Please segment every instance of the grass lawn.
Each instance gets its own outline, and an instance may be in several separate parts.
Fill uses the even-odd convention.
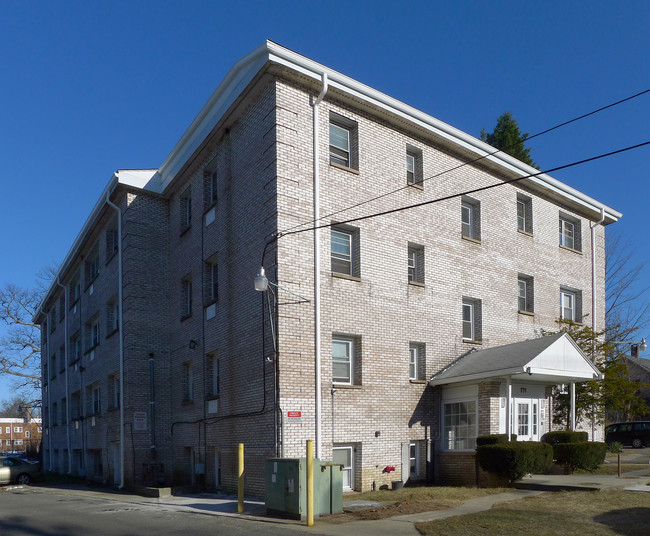
[[[498,488],[485,489],[456,487],[433,487],[420,486],[416,487],[408,487],[394,491],[381,491],[358,493],[344,493],[344,500],[364,500],[391,503],[386,506],[361,510],[342,514],[338,514],[326,517],[327,522],[338,523],[356,520],[365,520],[382,519],[399,515],[451,508],[460,505],[463,500],[511,491],[510,489]]]
[[[540,495],[495,505],[492,509],[484,512],[429,522],[415,524],[422,535],[452,536],[467,536],[505,534],[522,534],[538,536],[560,535],[565,536],[635,535],[650,534],[650,493],[638,492],[627,492],[619,489],[590,492],[585,491],[573,492],[547,492]]]

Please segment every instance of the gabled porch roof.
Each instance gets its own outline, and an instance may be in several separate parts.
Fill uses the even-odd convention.
[[[434,386],[509,377],[521,381],[541,382],[551,384],[568,383],[602,379],[602,374],[567,333],[552,335],[482,350],[472,350],[463,355],[429,380],[429,385]]]

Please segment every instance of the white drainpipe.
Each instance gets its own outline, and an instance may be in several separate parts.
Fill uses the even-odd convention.
[[[591,237],[591,250],[592,272],[592,329],[595,333],[597,328],[596,319],[596,304],[597,300],[596,293],[596,258],[595,251],[596,243],[595,236],[597,227],[602,224],[605,218],[605,211],[604,207],[601,207],[601,217],[599,221],[590,223]],[[592,360],[595,361],[595,339],[592,343]]]
[[[124,341],[123,318],[122,304],[123,298],[123,282],[122,259],[122,212],[120,208],[110,201],[110,192],[107,192],[106,199],[106,204],[115,209],[117,213],[118,225],[118,316],[119,344],[120,398],[119,402],[120,406],[120,480],[119,490],[124,487],[124,459],[125,455],[124,446],[125,437],[124,430]]]
[[[320,238],[319,229],[314,229],[314,305],[315,339],[315,458],[320,460],[322,453],[321,422],[322,401],[321,390],[321,321],[320,298]],[[313,206],[315,224],[320,214],[320,206],[319,191],[320,187],[319,166],[319,119],[318,115],[319,105],[328,90],[328,82],[327,73],[322,72],[322,90],[313,104]]]
[[[65,373],[66,407],[66,411],[68,458],[68,470],[67,474],[71,474],[72,470],[71,430],[70,409],[70,394],[69,389],[68,366],[68,302],[66,289],[67,288],[60,283],[60,278],[57,278],[57,285],[63,289],[65,318],[64,319],[64,355],[63,357],[65,365]]]

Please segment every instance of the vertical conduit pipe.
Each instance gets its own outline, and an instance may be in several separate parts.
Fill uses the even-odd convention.
[[[124,342],[123,319],[123,280],[122,257],[122,212],[120,208],[110,201],[110,192],[107,192],[106,199],[106,204],[116,210],[118,222],[118,317],[119,343],[120,399],[119,401],[120,407],[120,482],[119,489],[124,488],[124,451],[124,444],[125,438],[124,427]],[[135,459],[131,462],[135,465]]]
[[[320,298],[320,234],[317,227],[314,231],[314,297],[315,363],[315,437],[316,447],[315,452],[316,458],[320,459],[322,454],[321,425],[322,398],[321,387],[321,321]],[[320,187],[319,166],[319,120],[318,113],[319,105],[326,93],[328,88],[327,72],[322,72],[322,88],[320,94],[313,103],[313,196],[314,224],[320,215],[320,206],[319,191]]]

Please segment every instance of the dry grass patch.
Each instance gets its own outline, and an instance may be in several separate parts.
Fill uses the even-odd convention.
[[[510,489],[498,488],[483,489],[458,487],[422,487],[409,487],[394,491],[381,491],[357,493],[348,493],[344,494],[344,500],[363,500],[390,503],[386,506],[366,509],[326,517],[327,521],[337,523],[355,520],[373,520],[408,514],[445,509],[459,506],[464,500],[512,491]]]
[[[650,494],[639,492],[627,492],[617,489],[591,492],[549,492],[536,496],[498,504],[490,510],[475,514],[416,524],[416,528],[424,535],[451,536],[469,536],[501,534],[522,534],[538,536],[560,535],[565,536],[585,536],[650,534]]]
[[[574,473],[579,474],[586,474],[609,475],[618,475],[618,468],[617,464],[602,464],[597,470],[592,473],[587,472],[589,471],[578,470]],[[647,464],[621,464],[621,473],[646,469],[650,471],[650,466]]]

